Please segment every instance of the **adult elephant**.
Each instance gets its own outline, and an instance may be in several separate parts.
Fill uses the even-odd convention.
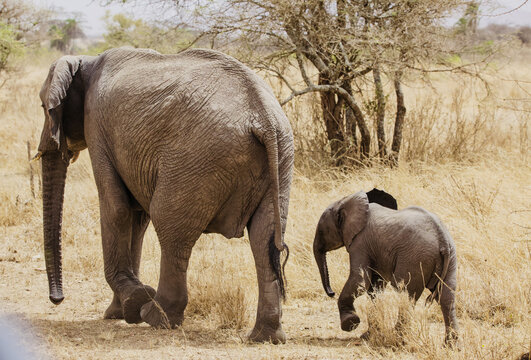
[[[285,246],[283,242],[293,167],[293,137],[290,125],[270,88],[253,72],[235,59],[216,51],[194,49],[175,55],[162,55],[154,51],[121,48],[107,51],[98,56],[64,56],[53,64],[40,92],[45,115],[45,121],[37,156],[42,158],[44,249],[51,301],[58,305],[63,299],[61,261],[61,230],[64,187],[68,164],[84,149],[88,147],[99,196],[105,276],[115,296],[105,314],[105,318],[124,318],[129,323],[147,322],[155,327],[174,327],[182,323],[187,300],[186,273],[193,245],[202,233],[219,233],[228,238],[241,237],[247,226],[257,272],[259,294],[256,324],[249,336],[254,341],[285,342],[285,335],[281,327],[281,298],[284,294],[284,283],[279,257]],[[157,291],[141,283],[138,274],[144,232],[151,219],[161,245],[160,278]]]

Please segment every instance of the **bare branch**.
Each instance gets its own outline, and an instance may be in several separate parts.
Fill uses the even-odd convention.
[[[272,73],[284,83],[292,92],[296,92],[296,91],[291,84],[283,74],[279,71],[278,70],[263,64],[261,64],[257,66],[258,69],[270,72]]]
[[[368,67],[364,69],[363,70],[354,72],[352,76],[352,78],[354,78],[365,75],[374,69],[372,67]]]
[[[484,17],[496,17],[506,15],[516,11],[521,8],[528,3],[528,0],[523,0],[525,1],[516,7],[505,12],[504,12],[497,14],[491,14],[481,15]]]
[[[313,85],[308,76],[306,72],[302,56],[299,49],[297,48],[296,54],[296,58],[299,68],[302,77],[305,83],[308,87],[312,87]]]
[[[316,85],[312,84],[303,90],[293,91],[291,95],[279,103],[283,106],[296,97],[302,95],[312,92],[332,92],[337,94],[344,98],[349,107],[353,110],[360,109],[356,101],[352,95],[343,88],[337,85]]]

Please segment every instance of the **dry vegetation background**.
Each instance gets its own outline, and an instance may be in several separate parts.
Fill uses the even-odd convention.
[[[289,339],[284,346],[246,344],[243,340],[254,322],[257,293],[255,268],[247,238],[229,240],[217,235],[203,235],[194,247],[189,273],[189,301],[183,326],[175,330],[155,330],[145,325],[129,325],[122,321],[104,321],[101,317],[112,296],[103,274],[97,194],[87,151],[69,169],[65,197],[63,227],[65,301],[58,307],[49,302],[43,254],[41,202],[37,175],[33,180],[36,196],[32,195],[30,166],[38,173],[38,164],[29,164],[27,144],[30,140],[32,156],[36,149],[44,119],[37,94],[50,62],[24,68],[0,89],[0,309],[4,323],[21,323],[20,342],[38,357],[61,358],[262,358],[473,359],[513,359],[530,350],[531,322],[531,169],[530,165],[531,71],[529,52],[510,54],[511,61],[501,58],[489,76],[492,92],[488,95],[480,82],[439,74],[431,77],[433,87],[409,78],[406,93],[408,113],[399,168],[375,167],[343,171],[329,167],[324,131],[314,136],[312,128],[321,127],[319,103],[310,95],[299,98],[285,107],[294,129],[297,152],[286,240],[292,252],[287,267],[288,299],[283,308],[283,327]],[[459,263],[457,305],[462,349],[455,351],[442,347],[444,327],[439,306],[425,307],[423,299],[414,307],[403,294],[387,290],[372,303],[365,298],[357,300],[356,306],[370,314],[369,321],[376,330],[366,342],[358,338],[362,328],[352,333],[341,332],[335,299],[329,299],[323,291],[310,247],[319,215],[329,203],[345,195],[374,187],[382,188],[396,196],[400,207],[417,204],[437,213],[447,225],[456,243]],[[160,249],[152,227],[146,233],[140,279],[154,287],[158,281]],[[348,274],[347,251],[339,250],[328,255],[333,289],[339,292]],[[398,333],[392,329],[399,308],[403,309]],[[275,91],[281,91],[273,80]]]

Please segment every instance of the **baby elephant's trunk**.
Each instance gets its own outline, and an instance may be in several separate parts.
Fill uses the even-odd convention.
[[[323,287],[328,296],[333,297],[335,294],[331,288],[329,279],[329,275],[328,270],[326,258],[326,251],[321,241],[321,238],[318,232],[317,233],[314,240],[314,254],[315,258],[321,277]]]

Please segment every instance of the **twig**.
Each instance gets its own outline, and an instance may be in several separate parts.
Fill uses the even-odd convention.
[[[512,9],[502,13],[491,15],[493,14],[482,15],[482,17],[494,17],[506,15],[516,11],[525,5],[528,1],[529,0],[524,0],[524,2],[515,8]]]
[[[35,199],[36,197],[34,186],[34,176],[33,165],[31,161],[32,160],[31,151],[31,144],[29,140],[27,142],[27,153],[29,165],[29,173],[30,189],[32,197]]]

